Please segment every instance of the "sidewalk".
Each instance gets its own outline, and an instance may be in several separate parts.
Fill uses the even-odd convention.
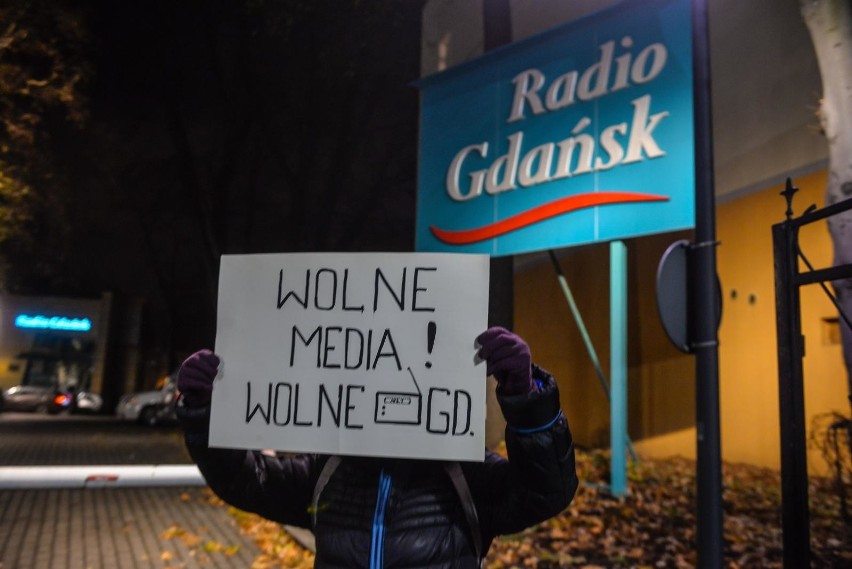
[[[111,488],[48,490],[0,490],[0,569],[156,569],[249,568],[260,553],[258,547],[240,532],[235,521],[223,507],[211,503],[207,489],[196,487],[146,488]],[[150,429],[104,417],[51,417],[3,412],[0,416],[0,466],[79,465],[116,464],[191,464],[177,429]]]
[[[260,553],[259,549],[239,532],[234,521],[224,508],[209,504],[200,488],[139,488],[133,489],[54,490],[25,490],[0,492],[0,569],[114,569],[171,568],[248,568]]]

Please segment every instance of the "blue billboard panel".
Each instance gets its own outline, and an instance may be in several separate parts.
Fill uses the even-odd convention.
[[[422,80],[416,249],[420,251],[487,253],[499,256],[690,228],[694,225],[694,148],[692,93],[691,9],[689,0],[650,0],[623,4],[489,53],[476,60]]]

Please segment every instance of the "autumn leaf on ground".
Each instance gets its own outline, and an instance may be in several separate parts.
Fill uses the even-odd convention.
[[[201,492],[201,499],[202,503],[206,503],[212,505],[221,506],[225,506],[225,503],[208,487],[204,487]]]
[[[186,532],[179,526],[175,524],[170,526],[160,534],[162,538],[168,540],[176,538],[181,536]]]
[[[186,532],[180,536],[181,541],[190,549],[196,547],[203,539],[200,535],[188,532]]]
[[[224,550],[224,546],[220,543],[216,541],[210,541],[206,542],[203,547],[204,550],[208,552],[215,552],[217,553]]]

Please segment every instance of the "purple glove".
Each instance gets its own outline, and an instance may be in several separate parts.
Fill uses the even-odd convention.
[[[177,376],[177,388],[182,395],[186,404],[191,407],[199,407],[209,405],[212,394],[212,384],[217,373],[217,369],[221,359],[210,350],[204,349],[194,353],[183,362]]]
[[[505,395],[516,395],[528,392],[533,389],[531,366],[531,355],[529,347],[523,339],[502,327],[492,327],[478,336],[477,341],[481,347],[478,353],[479,357],[486,361],[488,375],[493,375],[498,383],[498,391]]]

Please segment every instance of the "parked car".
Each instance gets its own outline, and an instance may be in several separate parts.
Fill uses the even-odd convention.
[[[121,397],[116,408],[116,414],[120,419],[137,421],[148,426],[155,426],[160,424],[176,422],[175,405],[178,393],[174,381],[167,381],[161,389],[127,394]]]
[[[18,411],[48,413],[54,414],[70,408],[73,401],[73,394],[58,391],[55,387],[30,385],[19,385],[7,389],[3,395],[5,411]]]
[[[100,395],[85,391],[79,391],[73,397],[72,408],[69,410],[73,413],[77,413],[94,414],[100,412],[103,406],[103,400]]]

